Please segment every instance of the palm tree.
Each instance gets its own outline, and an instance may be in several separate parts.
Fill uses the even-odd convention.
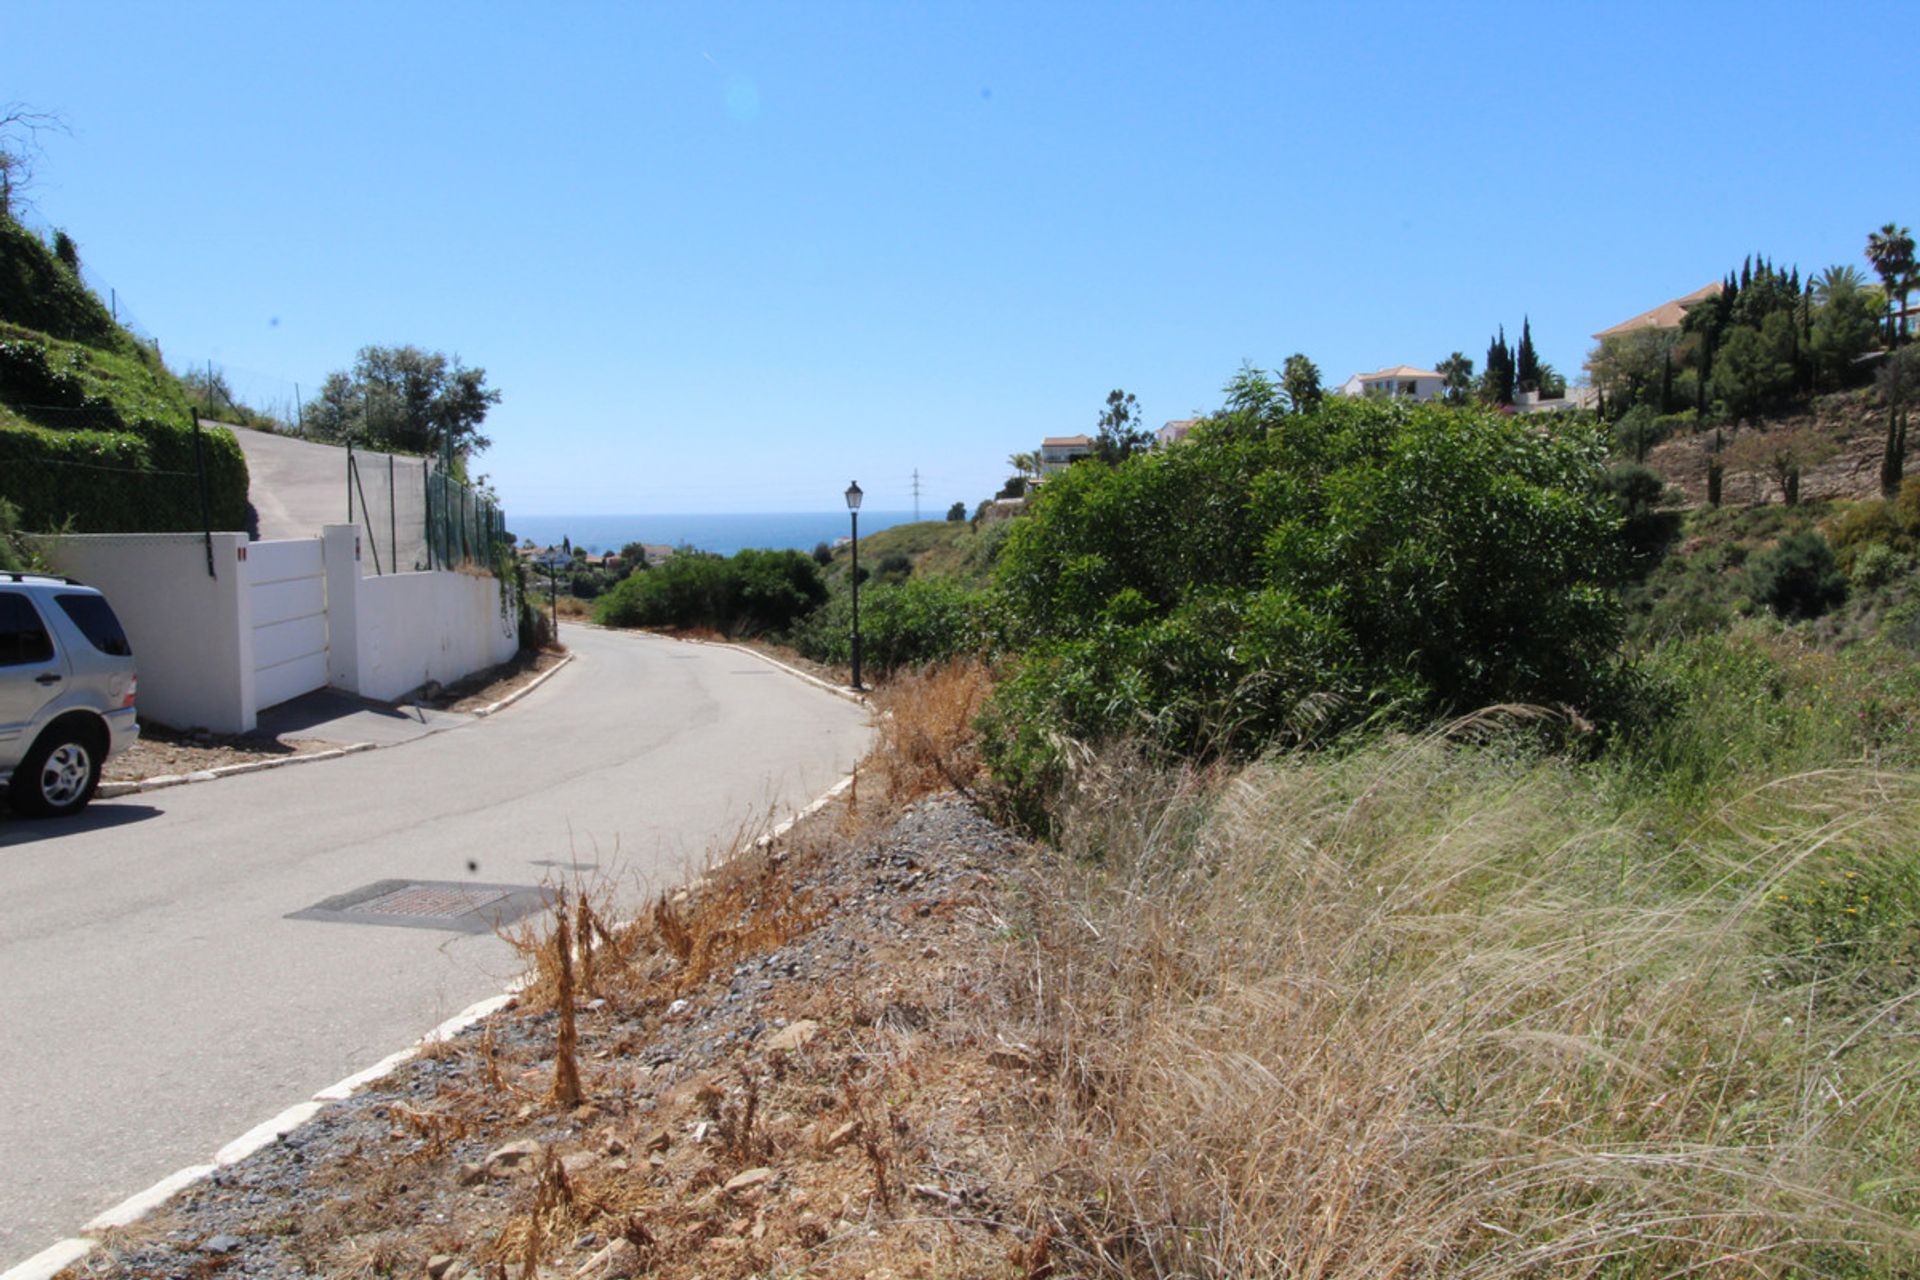
[[[1820,306],[1830,305],[1836,300],[1856,292],[1866,285],[1866,276],[1856,267],[1846,264],[1828,266],[1812,282],[1811,290],[1814,302]]]
[[[1890,222],[1868,237],[1866,256],[1881,279],[1889,299],[1897,302],[1899,311],[1904,312],[1909,293],[1920,280],[1916,278],[1915,242],[1909,229]],[[1887,318],[1889,349],[1898,344],[1898,333],[1895,327],[1895,311],[1890,307]]]
[[[1447,403],[1456,405],[1465,403],[1471,394],[1473,385],[1473,361],[1461,352],[1455,351],[1437,365],[1435,370],[1443,376],[1445,388],[1444,396]]]
[[[1013,452],[1006,461],[1016,474],[1028,479],[1038,479],[1042,471],[1037,452]]]

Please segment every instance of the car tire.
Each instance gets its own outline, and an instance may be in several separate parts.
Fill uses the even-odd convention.
[[[88,804],[98,785],[105,754],[96,735],[78,726],[55,725],[40,737],[22,759],[9,782],[8,798],[15,813],[30,817],[64,817],[78,812]]]

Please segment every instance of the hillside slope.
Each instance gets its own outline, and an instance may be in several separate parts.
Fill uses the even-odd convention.
[[[197,431],[185,394],[157,351],[119,327],[69,264],[21,224],[0,216],[0,497],[18,509],[20,527],[37,531],[66,527],[76,532],[196,530],[209,518],[216,529],[244,529],[247,518],[246,464],[230,431]]]

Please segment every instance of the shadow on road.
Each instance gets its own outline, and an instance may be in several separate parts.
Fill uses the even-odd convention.
[[[0,847],[15,846],[55,839],[64,836],[125,826],[160,816],[164,811],[149,804],[112,801],[97,801],[75,816],[55,819],[23,818],[4,806],[0,806]]]

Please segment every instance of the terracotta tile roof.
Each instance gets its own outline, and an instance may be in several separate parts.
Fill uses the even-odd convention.
[[[1420,378],[1440,379],[1444,376],[1435,371],[1421,369],[1405,365],[1401,365],[1369,373],[1361,373],[1353,375],[1363,380],[1390,378],[1401,379]]]
[[[1090,447],[1092,443],[1091,437],[1084,435],[1052,437],[1043,438],[1042,447],[1072,447],[1079,446]]]
[[[1597,340],[1645,328],[1678,328],[1688,307],[1704,299],[1718,295],[1724,286],[1719,282],[1714,282],[1682,297],[1671,300],[1622,322],[1602,330],[1592,336]]]

